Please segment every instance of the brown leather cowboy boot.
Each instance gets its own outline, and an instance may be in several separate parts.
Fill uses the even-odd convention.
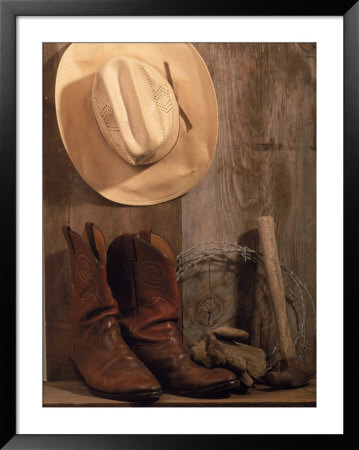
[[[105,243],[103,235],[99,228],[92,224],[86,223],[83,238],[66,226],[62,228],[69,248],[72,282],[72,297],[70,305],[70,317],[73,333],[71,358],[92,393],[98,396],[129,401],[138,401],[153,400],[159,397],[162,393],[160,384],[150,372],[128,347],[123,340],[118,321],[118,306],[112,295],[107,282],[105,252]]]
[[[176,324],[179,317],[180,301],[176,277],[175,258],[167,242],[159,236],[143,229],[139,235],[124,234],[115,239],[108,248],[107,261],[108,281],[120,310],[119,320],[124,338],[135,353],[156,376],[164,387],[171,392],[181,395],[192,396],[202,396],[230,390],[237,387],[239,383],[235,374],[223,368],[207,369],[194,363],[182,343]]]

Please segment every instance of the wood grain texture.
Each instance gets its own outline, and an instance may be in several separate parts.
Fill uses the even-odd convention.
[[[164,394],[158,401],[146,406],[147,408],[158,407],[250,407],[316,407],[316,384],[314,379],[311,383],[304,387],[295,389],[277,391],[263,385],[258,385],[252,393],[247,395],[238,395],[232,394],[226,398],[212,399],[200,399]],[[76,381],[59,381],[57,382],[45,382],[43,389],[43,406],[48,407],[124,407],[135,406],[144,407],[144,404],[139,404],[113,400],[105,399],[93,396],[82,382]]]
[[[280,262],[288,265],[307,286],[314,297],[316,290],[316,238],[315,234],[316,186],[316,125],[315,121],[316,101],[316,50],[314,45],[280,44],[195,44],[208,67],[213,79],[217,95],[219,114],[219,138],[214,162],[204,179],[182,199],[183,248],[187,249],[201,242],[210,241],[238,242],[258,251],[257,217],[270,214],[275,219]],[[277,339],[273,311],[268,300],[265,273],[248,263],[229,261],[229,267],[205,264],[192,270],[182,282],[183,296],[183,326],[184,340],[187,346],[197,343],[210,328],[221,325],[238,326],[250,332],[252,344],[261,346],[269,356]],[[315,366],[315,349],[313,345],[306,352],[303,364]],[[289,310],[289,320],[294,336],[297,328],[297,314]],[[306,319],[308,330],[314,330],[314,313],[309,309]],[[217,321],[205,320],[216,315]],[[200,311],[205,298],[206,309]]]
[[[44,236],[45,294],[47,372],[47,380],[65,380],[77,378],[68,359],[69,357],[71,329],[69,324],[70,280],[69,264],[66,244],[61,229],[63,224],[70,225],[73,230],[82,233],[86,221],[92,222],[101,228],[108,244],[122,232],[132,232],[137,233],[140,229],[149,228],[169,241],[176,255],[181,251],[181,200],[177,199],[157,205],[138,207],[121,205],[105,199],[84,182],[72,164],[62,143],[57,124],[55,107],[54,92],[57,67],[64,51],[68,44],[57,44],[47,43],[43,47],[44,91],[44,116],[43,167],[44,178],[43,184]]]

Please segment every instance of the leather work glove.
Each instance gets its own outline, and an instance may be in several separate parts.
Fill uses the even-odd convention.
[[[209,332],[203,340],[191,348],[190,353],[192,359],[208,368],[219,367],[225,367],[236,373],[242,384],[242,392],[249,391],[255,381],[258,381],[264,377],[266,373],[266,360],[264,351],[260,348],[248,345],[241,342],[247,340],[249,335],[246,331],[229,327],[219,327]]]

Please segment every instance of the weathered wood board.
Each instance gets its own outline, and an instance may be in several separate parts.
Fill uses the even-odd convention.
[[[215,159],[207,174],[198,185],[180,199],[148,207],[129,207],[108,201],[87,186],[71,163],[63,146],[56,122],[54,91],[57,67],[67,44],[48,43],[43,46],[44,84],[43,186],[45,293],[47,380],[68,380],[76,378],[68,361],[70,337],[68,310],[70,291],[69,269],[66,245],[60,229],[64,223],[81,232],[86,221],[92,221],[101,227],[108,243],[119,234],[126,231],[136,232],[141,228],[150,228],[167,239],[176,254],[205,241],[237,242],[258,250],[258,237],[255,229],[258,215],[274,216],[280,261],[288,266],[307,286],[314,298],[316,290],[315,242],[316,216],[316,50],[313,44],[195,44],[211,72],[217,95],[219,114],[219,137]],[[234,257],[208,261],[186,273],[181,282],[183,294],[183,337],[187,347],[197,343],[209,329],[220,325],[239,326],[250,332],[251,342],[270,353],[276,339],[274,319],[268,299],[265,275],[254,265]],[[312,344],[305,352],[305,364],[311,368],[315,368],[315,348]],[[315,317],[310,309],[305,319],[308,330],[314,329]],[[290,310],[289,317],[294,338],[297,325],[296,313]]]

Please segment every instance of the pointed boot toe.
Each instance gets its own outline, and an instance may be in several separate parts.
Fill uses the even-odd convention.
[[[211,369],[205,369],[210,371],[209,372],[208,378],[212,385],[213,384],[219,384],[229,382],[231,382],[237,379],[236,375],[232,372],[229,370],[221,368],[215,368]]]
[[[229,370],[220,368],[207,369],[200,367],[203,369],[202,376],[202,381],[201,386],[193,390],[189,389],[187,395],[205,396],[211,394],[225,393],[229,392],[238,388],[240,384],[240,379],[239,381],[234,373]]]
[[[105,383],[100,384],[96,382],[97,388],[93,388],[89,383],[88,387],[91,392],[97,396],[113,399],[132,402],[137,401],[153,401],[158,399],[163,393],[162,387],[150,373],[131,373],[129,378],[119,380],[119,377],[115,377],[111,379],[104,377]]]
[[[149,376],[145,374],[138,374],[137,376],[133,376],[133,378],[131,381],[131,386],[128,386],[128,390],[135,394],[141,394],[145,393],[152,394],[161,395],[162,391],[161,385],[155,380],[153,376]]]

